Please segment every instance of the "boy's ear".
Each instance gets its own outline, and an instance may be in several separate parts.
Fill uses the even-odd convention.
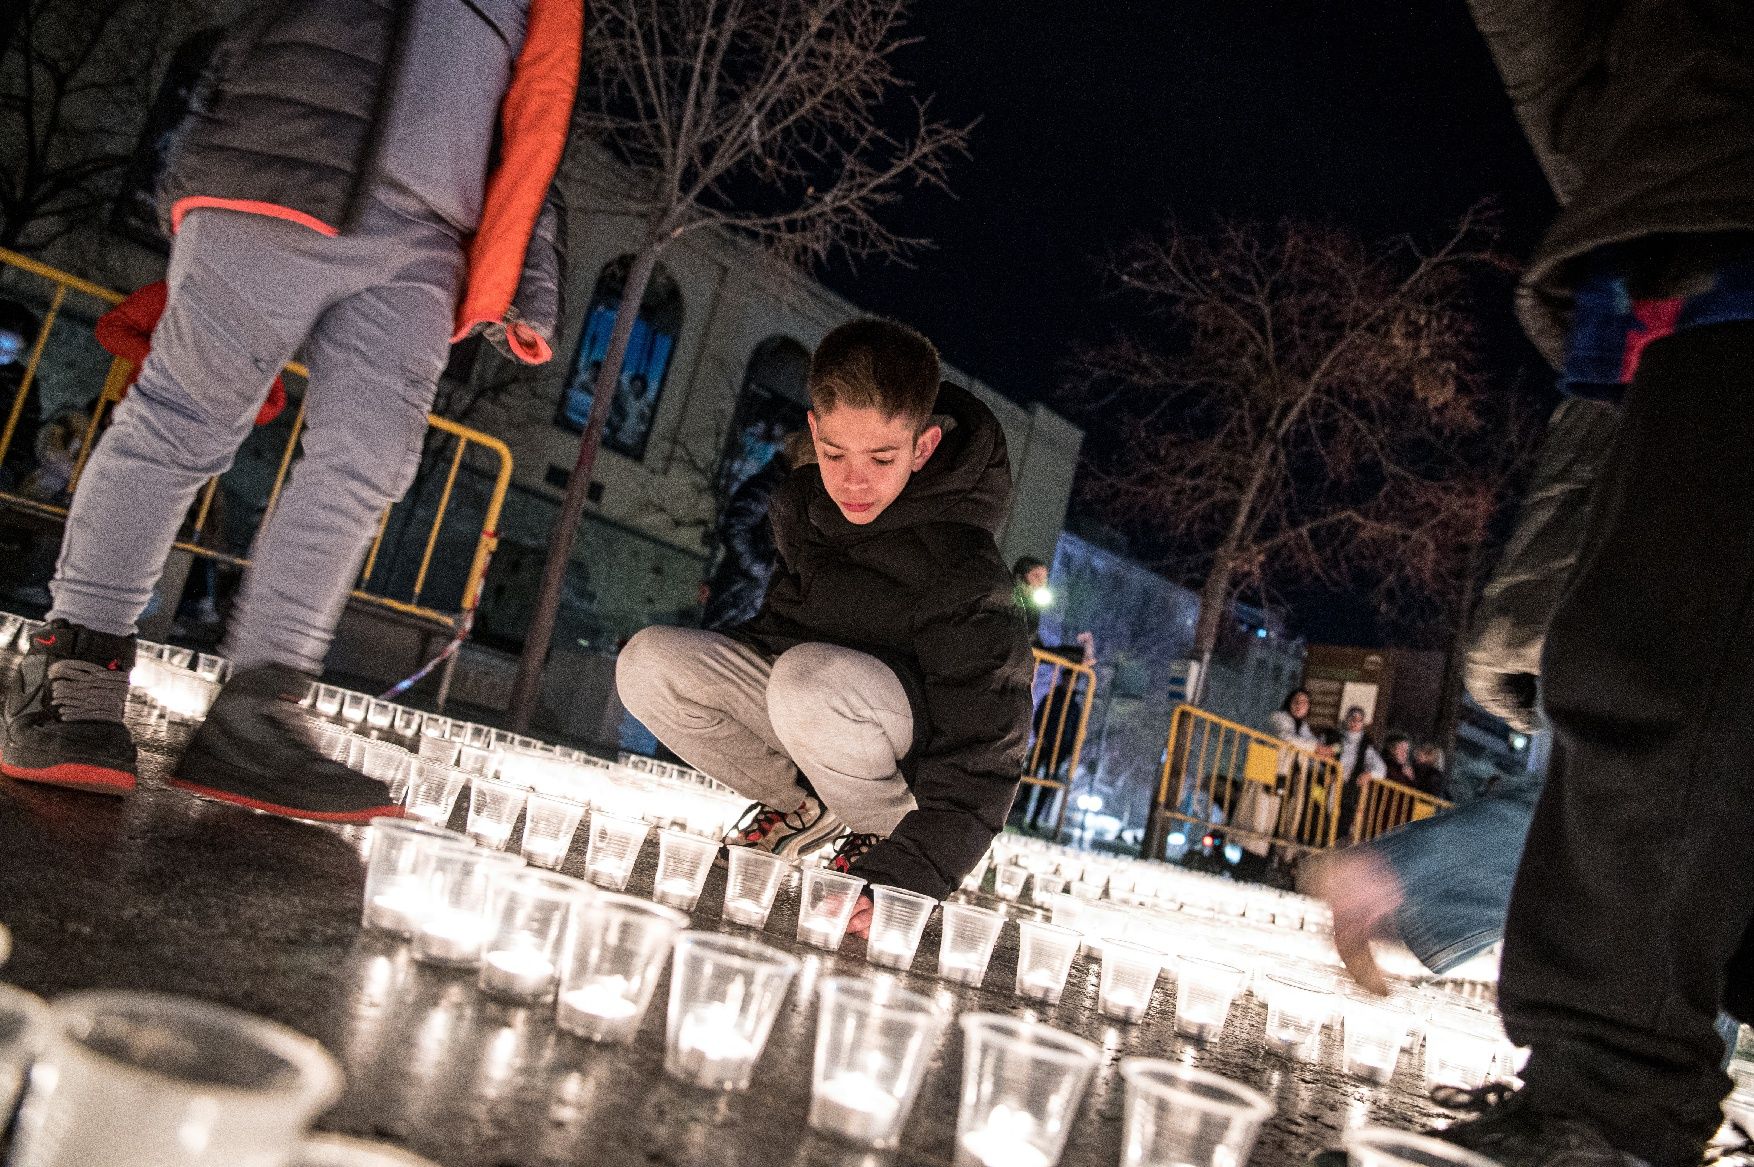
[[[916,473],[925,465],[937,448],[943,437],[943,430],[939,425],[933,424],[926,427],[916,438],[911,470]]]
[[[806,417],[810,433],[813,441],[818,439],[816,414],[813,409],[806,411]]]

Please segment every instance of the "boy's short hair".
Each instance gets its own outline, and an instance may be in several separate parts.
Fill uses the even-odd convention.
[[[820,342],[812,357],[807,380],[812,409],[823,414],[839,405],[879,410],[887,418],[906,417],[922,425],[931,414],[939,392],[940,365],[937,350],[925,336],[902,324],[882,318],[861,318],[835,328]]]

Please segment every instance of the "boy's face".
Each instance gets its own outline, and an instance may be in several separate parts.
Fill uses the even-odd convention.
[[[906,417],[887,417],[879,410],[841,405],[820,414],[812,409],[807,416],[826,491],[848,521],[860,525],[871,523],[899,496],[913,473],[924,467],[942,439],[942,430],[933,424],[917,430],[915,421]]]

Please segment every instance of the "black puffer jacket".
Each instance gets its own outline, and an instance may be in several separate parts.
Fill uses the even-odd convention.
[[[1005,438],[991,411],[965,390],[946,384],[936,406],[951,422],[937,452],[882,514],[863,527],[847,521],[826,493],[817,465],[799,466],[775,495],[769,513],[780,558],[760,615],[731,634],[772,656],[803,642],[827,642],[868,652],[891,666],[907,690],[914,710],[914,746],[902,767],[918,804],[891,835],[860,860],[854,872],[868,880],[944,898],[972,870],[1004,823],[1017,788],[1030,715],[1031,660],[1023,618],[1013,599],[1011,577],[994,540],[1007,511],[1011,485]]]
[[[1477,24],[1488,43],[1522,125],[1563,209],[1530,263],[1519,297],[1524,326],[1556,367],[1561,361],[1578,259],[1599,248],[1638,239],[1649,252],[1640,268],[1651,297],[1680,292],[1719,251],[1701,236],[1754,231],[1754,21],[1744,0],[1469,0]]]

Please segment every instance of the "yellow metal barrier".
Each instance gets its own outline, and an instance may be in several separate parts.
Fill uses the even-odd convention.
[[[1351,841],[1355,843],[1374,839],[1410,822],[1429,817],[1453,805],[1448,801],[1385,778],[1367,780],[1352,826]]]
[[[1215,830],[1261,855],[1273,850],[1292,855],[1370,839],[1447,807],[1449,803],[1387,779],[1366,779],[1347,823],[1343,779],[1335,759],[1184,704],[1174,710],[1157,796],[1159,816],[1205,832]]]
[[[1025,761],[1021,782],[1026,786],[1040,788],[1048,793],[1035,796],[1060,799],[1054,822],[1054,836],[1058,837],[1067,809],[1063,794],[1076,777],[1095,696],[1096,678],[1094,667],[1033,648],[1035,663],[1035,689],[1046,683],[1046,694],[1034,715],[1033,739]]]
[[[499,438],[429,413],[429,427],[455,444],[411,587],[404,597],[387,594],[389,572],[371,591],[392,507],[381,517],[353,597],[455,631],[476,605],[497,538],[499,518],[511,481],[513,457]],[[422,602],[441,533],[465,458],[473,446],[493,457],[492,484],[476,537],[469,571],[455,612]],[[46,305],[19,384],[0,427],[0,459],[6,458],[55,325],[62,319],[69,295],[84,297],[102,311],[124,299],[121,294],[5,249],[0,249],[0,268],[46,284]],[[131,368],[129,361],[113,359],[90,416],[69,483],[69,493],[76,488],[95,439],[109,410],[121,399]],[[191,553],[243,568],[249,560],[211,545],[215,533],[209,529],[219,482],[216,477],[204,486],[192,514],[188,536],[174,545]],[[272,514],[286,482],[304,426],[304,405],[301,399],[285,442],[262,521]],[[65,506],[10,490],[0,490],[0,503],[53,518],[65,518]],[[294,363],[286,371],[302,379],[306,369]]]

